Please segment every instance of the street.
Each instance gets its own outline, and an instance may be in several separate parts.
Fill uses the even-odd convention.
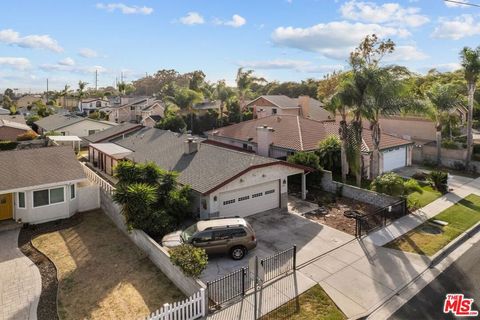
[[[400,320],[409,319],[456,319],[451,313],[447,315],[443,314],[443,305],[446,294],[451,293],[463,293],[466,298],[471,298],[476,299],[472,309],[479,310],[480,292],[480,246],[476,245],[466,252],[439,276],[392,315],[389,319],[396,319]]]

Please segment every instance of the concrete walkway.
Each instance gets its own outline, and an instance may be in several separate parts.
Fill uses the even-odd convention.
[[[415,228],[427,220],[433,217],[470,194],[475,194],[480,195],[480,178],[474,179],[456,176],[449,180],[449,185],[453,190],[422,208],[407,216],[400,218],[385,228],[371,233],[364,239],[373,243],[378,246],[382,246],[387,243],[411,230]]]
[[[18,239],[19,229],[0,232],[0,320],[7,320],[13,319],[18,320],[27,319],[32,320],[37,319],[36,313],[41,290],[41,278],[39,270],[33,262],[25,256],[22,253],[18,248]]]

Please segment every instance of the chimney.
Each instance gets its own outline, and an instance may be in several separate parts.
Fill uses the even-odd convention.
[[[186,141],[185,139],[184,146],[184,154],[187,155],[192,154],[198,151],[198,146],[199,142],[195,139],[192,137],[188,137]]]
[[[311,97],[303,95],[305,96],[299,96],[298,99],[298,104],[300,105],[301,109],[301,115],[306,118],[308,118],[310,115],[310,98]]]
[[[265,125],[259,127],[258,126],[256,130],[257,134],[257,154],[261,156],[269,157],[270,145],[272,144],[273,140],[273,135],[274,129]]]

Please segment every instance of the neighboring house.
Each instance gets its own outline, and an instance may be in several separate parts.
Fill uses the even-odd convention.
[[[14,220],[25,223],[38,223],[70,217],[76,212],[91,209],[98,206],[98,186],[95,194],[95,188],[89,185],[88,181],[80,164],[76,159],[72,147],[49,147],[47,148],[40,148],[0,152],[0,220]],[[84,193],[88,188],[88,194]],[[89,206],[93,203],[93,207]]]
[[[144,128],[127,138],[111,143],[90,144],[89,149],[89,161],[102,171],[111,175],[116,164],[121,160],[130,160],[140,164],[151,160],[160,167],[166,170],[179,172],[178,181],[181,185],[190,185],[194,197],[194,211],[202,218],[232,216],[245,216],[271,209],[281,207],[287,207],[287,180],[290,175],[302,174],[304,182],[306,172],[311,169],[274,159],[260,156],[204,143],[188,135],[152,128]],[[307,194],[303,183],[302,196]]]
[[[38,127],[38,133],[41,134],[51,131],[59,132],[63,135],[70,136],[86,137],[100,131],[102,131],[117,125],[116,123],[105,121],[100,121],[73,115],[61,115],[55,114],[41,119],[35,122]]]
[[[40,100],[41,101],[44,103],[46,103],[46,99],[41,95],[37,94],[28,94],[16,99],[16,104],[17,108],[26,108],[32,106],[33,103]]]
[[[287,115],[280,116],[276,115],[247,121],[217,129],[207,132],[208,139],[216,144],[227,145],[251,151],[263,156],[280,159],[284,159],[297,151],[315,151],[318,147],[318,143],[330,135],[338,136],[339,124],[330,121],[322,122],[303,118],[299,116]],[[380,169],[382,173],[398,168],[411,165],[413,142],[383,133],[381,137],[380,150]],[[364,129],[362,135],[362,148],[364,168],[364,175],[371,178],[371,155],[373,148],[370,130]]]
[[[221,101],[217,100],[213,101],[204,101],[200,103],[193,105],[193,109],[195,113],[199,116],[203,116],[207,114],[209,110],[213,110],[217,112],[218,113],[220,113],[220,107]],[[224,108],[224,113],[226,110],[226,108]]]
[[[10,115],[10,110],[4,108],[0,106],[0,115]]]
[[[152,116],[158,116],[163,117],[165,109],[162,102],[160,100],[156,100],[152,98],[144,98],[137,100],[120,105],[115,105],[107,108],[101,109],[108,115],[108,120],[114,122],[119,123],[128,122],[141,123],[146,119]]]
[[[144,119],[143,119],[141,123],[145,126],[150,127],[154,127],[163,117],[159,115],[152,115]]]
[[[17,137],[27,132],[32,130],[28,125],[17,122],[12,122],[14,121],[7,120],[0,118],[0,140],[16,141]]]
[[[314,120],[321,121],[334,120],[335,116],[323,108],[323,104],[319,101],[308,96],[301,96],[297,98],[293,98],[283,95],[263,95],[246,104],[247,108],[251,109],[255,118],[261,118],[273,115],[295,115]]]
[[[0,114],[0,120],[6,120],[8,121],[17,123],[22,124],[26,124],[25,118],[24,116],[20,114],[12,115],[4,115]]]
[[[96,133],[83,138],[87,143],[94,143],[109,142],[113,141],[117,139],[122,139],[126,137],[143,128],[143,126],[139,124],[125,122]]]
[[[99,98],[91,98],[87,99],[82,99],[78,104],[78,110],[83,113],[88,114],[98,111],[99,109],[109,107],[109,101],[105,99]]]

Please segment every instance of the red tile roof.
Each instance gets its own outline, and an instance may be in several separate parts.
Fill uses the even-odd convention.
[[[256,128],[265,125],[274,129],[273,138],[273,145],[282,148],[298,151],[307,151],[314,150],[318,147],[318,142],[330,135],[338,136],[339,127],[338,123],[332,122],[321,122],[292,115],[271,116],[247,121],[214,130],[207,133],[210,135],[215,134],[221,137],[226,137],[242,141],[250,141],[256,143]],[[411,144],[414,142],[383,133],[381,137],[380,150]],[[363,141],[362,151],[367,152],[373,150],[373,145],[371,135],[371,130],[363,129],[362,137]]]

